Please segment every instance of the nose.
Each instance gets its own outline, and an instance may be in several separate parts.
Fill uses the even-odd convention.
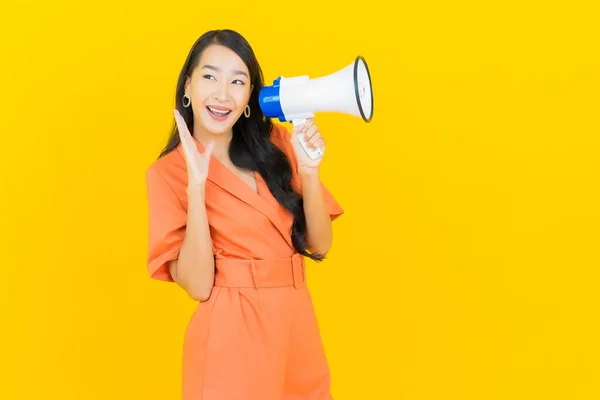
[[[215,99],[219,101],[224,102],[228,100],[229,96],[229,86],[224,82],[219,82],[219,83],[216,88],[214,95]]]

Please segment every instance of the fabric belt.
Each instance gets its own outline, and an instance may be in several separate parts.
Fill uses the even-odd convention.
[[[306,284],[306,268],[303,254],[296,253],[291,258],[262,260],[252,259],[216,259],[215,262],[216,269],[215,274],[215,286],[227,287],[250,288],[267,288],[292,286],[296,288],[304,287]]]

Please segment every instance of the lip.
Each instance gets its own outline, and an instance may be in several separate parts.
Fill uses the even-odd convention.
[[[221,111],[231,111],[231,109],[225,107],[209,105],[206,107],[208,107]]]
[[[228,119],[231,115],[231,110],[222,107],[218,108],[210,106],[207,106],[206,109],[207,114],[214,120],[220,122],[222,122]],[[216,114],[209,109],[209,107],[214,108],[220,111],[228,111],[225,115],[220,115]]]

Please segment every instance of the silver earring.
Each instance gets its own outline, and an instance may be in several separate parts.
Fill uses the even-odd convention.
[[[183,106],[187,108],[188,107],[190,106],[191,102],[191,98],[188,96],[190,95],[184,94],[183,99]],[[188,100],[187,105],[185,102],[186,98]]]
[[[251,110],[249,106],[250,105],[246,105],[246,108],[244,110],[244,114],[246,118],[249,118],[250,116]]]

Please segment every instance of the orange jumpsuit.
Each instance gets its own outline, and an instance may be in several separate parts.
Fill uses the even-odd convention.
[[[295,252],[291,239],[292,215],[277,202],[257,172],[258,194],[215,158],[211,156],[205,199],[215,259],[215,281],[209,300],[198,303],[184,334],[182,369],[182,400],[331,400],[329,369],[306,280],[304,257]],[[149,235],[148,270],[151,277],[163,281],[174,282],[168,271],[168,261],[176,259],[185,235],[187,200],[187,173],[182,146],[152,164],[146,173],[149,213]],[[275,124],[271,140],[290,158],[294,172],[293,185],[302,191],[289,133],[282,125]],[[321,184],[331,221],[344,212],[325,186]],[[204,149],[200,142],[194,141],[201,153]]]

